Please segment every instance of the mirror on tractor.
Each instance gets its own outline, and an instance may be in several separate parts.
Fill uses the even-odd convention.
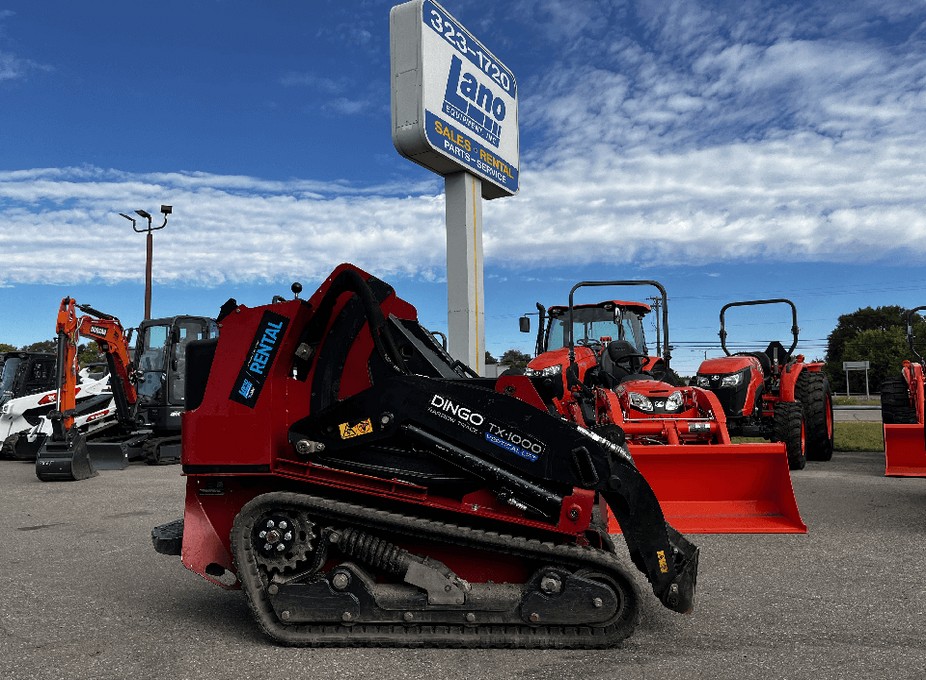
[[[531,326],[529,317],[526,315],[519,317],[519,328],[520,332],[525,333],[530,333],[530,327]]]

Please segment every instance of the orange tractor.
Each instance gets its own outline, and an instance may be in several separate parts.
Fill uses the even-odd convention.
[[[926,477],[926,420],[924,416],[924,360],[915,348],[915,339],[913,323],[918,312],[924,310],[926,306],[920,306],[908,311],[906,321],[907,342],[915,361],[904,360],[900,377],[884,378],[881,384],[881,403],[886,464],[885,476]]]
[[[636,464],[652,486],[669,520],[688,533],[765,533],[806,532],[794,499],[784,449],[780,444],[731,444],[725,413],[717,397],[710,391],[693,386],[679,386],[671,369],[666,290],[657,281],[584,281],[571,288],[568,306],[546,308],[538,304],[541,321],[536,344],[537,354],[524,371],[530,378],[542,378],[540,390],[563,417],[606,439],[620,431]],[[663,356],[648,355],[641,319],[651,308],[643,303],[611,300],[593,304],[574,305],[574,294],[582,287],[654,285],[661,293]],[[530,330],[522,316],[521,330]]]
[[[832,390],[823,369],[823,362],[806,362],[803,355],[794,353],[799,337],[796,307],[792,301],[782,298],[727,303],[720,311],[720,338],[725,357],[706,359],[699,367],[694,384],[714,393],[722,406],[730,432],[736,436],[759,437],[786,444],[789,469],[804,469],[807,460],[826,461],[833,457],[833,419]],[[731,307],[784,304],[791,308],[793,341],[787,350],[779,341],[771,341],[765,351],[731,353],[726,344],[725,314]]]

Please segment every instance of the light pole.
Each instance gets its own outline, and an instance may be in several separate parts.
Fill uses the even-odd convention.
[[[133,230],[137,233],[146,233],[146,274],[145,297],[145,305],[144,320],[151,319],[152,264],[153,252],[153,236],[152,232],[166,227],[168,217],[172,212],[172,206],[168,205],[161,205],[160,211],[164,216],[164,221],[159,227],[152,227],[152,218],[151,214],[144,210],[135,210],[136,214],[147,221],[147,228],[138,228],[136,225],[136,220],[128,215],[120,213],[121,216],[132,222]]]

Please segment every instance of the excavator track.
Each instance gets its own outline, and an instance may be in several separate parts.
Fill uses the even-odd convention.
[[[597,648],[614,646],[631,634],[640,619],[638,588],[617,555],[604,550],[572,544],[557,544],[296,493],[272,492],[257,497],[243,507],[235,519],[231,535],[232,553],[249,605],[263,630],[280,643],[295,646],[468,647],[515,648]],[[382,565],[374,565],[380,573],[366,574],[369,562],[389,562],[385,569],[396,575],[394,554],[405,552],[380,539],[385,534],[393,540],[423,541],[521,558],[539,567],[527,583],[465,583],[435,561],[413,557],[404,583],[381,583]],[[328,545],[352,555],[324,573],[325,550]],[[267,526],[291,531],[272,533],[266,538]],[[348,540],[362,546],[351,551]]]
[[[144,460],[149,465],[165,465],[176,464],[180,462],[180,437],[176,435],[160,437],[150,437],[143,442],[141,447]]]

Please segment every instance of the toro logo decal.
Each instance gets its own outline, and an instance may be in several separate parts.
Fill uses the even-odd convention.
[[[290,319],[274,312],[266,311],[262,317],[249,352],[236,380],[230,396],[231,400],[249,407],[254,408],[273,363]]]

